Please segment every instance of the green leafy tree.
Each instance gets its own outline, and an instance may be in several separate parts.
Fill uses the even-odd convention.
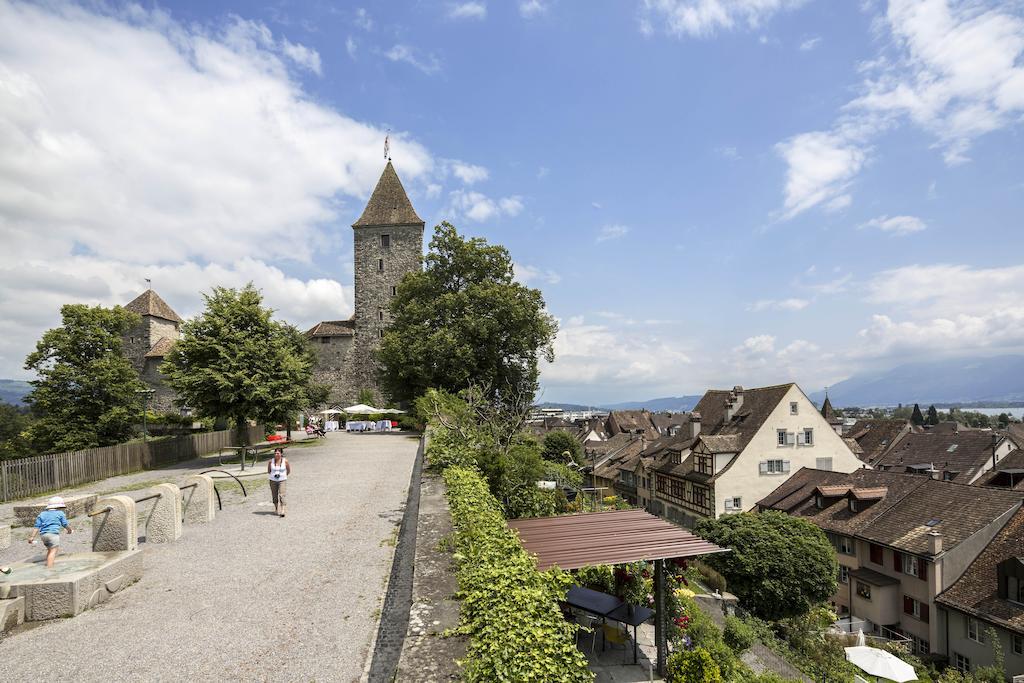
[[[160,367],[180,400],[203,416],[232,418],[238,430],[240,443],[246,439],[246,420],[254,419],[274,422],[289,418],[307,405],[312,379],[313,358],[301,334],[294,327],[272,320],[272,310],[263,307],[261,294],[250,284],[241,290],[218,288],[205,297],[206,307],[203,313],[183,325],[181,337]]]
[[[490,401],[498,403],[519,403],[524,395],[532,399],[537,387],[539,359],[553,360],[552,342],[558,326],[545,311],[541,293],[514,281],[511,254],[501,245],[491,245],[481,238],[464,239],[449,222],[436,226],[423,271],[406,274],[389,306],[393,321],[383,338],[378,354],[383,388],[392,400],[406,402],[423,395],[430,387],[456,393],[476,384]]]
[[[1010,423],[1011,417],[1008,413],[1003,412],[998,415],[997,420],[997,424],[998,428],[1002,429],[1006,429]]]
[[[8,459],[29,454],[26,431],[31,423],[27,410],[11,404],[0,402],[0,459]]]
[[[137,391],[143,389],[143,385],[129,361],[122,354],[122,336],[140,321],[137,315],[120,307],[108,308],[74,304],[61,307],[62,326],[46,331],[26,360],[25,368],[36,373],[37,379],[31,381],[33,388],[25,399],[36,418],[27,431],[27,439],[32,448],[42,452],[74,450],[115,444],[133,437],[133,423],[142,413]]]
[[[744,513],[717,519],[704,519],[695,526],[695,533],[732,551],[710,556],[705,561],[725,576],[730,588],[747,608],[764,619],[773,620],[805,614],[814,606],[830,598],[835,592],[838,567],[833,548],[821,530],[806,520],[775,511],[754,514]]]
[[[916,426],[921,426],[925,424],[925,419],[918,404],[915,402],[911,416],[911,422]]]
[[[718,665],[708,650],[701,646],[692,650],[673,653],[668,660],[668,675],[667,680],[671,683],[722,683],[723,679]]]
[[[559,430],[548,432],[544,437],[543,442],[542,457],[547,460],[566,463],[571,462],[579,463],[582,455],[582,447],[577,439],[567,431]]]
[[[927,411],[927,424],[931,425],[935,425],[939,424],[940,420],[938,413],[934,405],[930,405]]]

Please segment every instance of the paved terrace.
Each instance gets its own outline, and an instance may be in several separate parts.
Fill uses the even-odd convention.
[[[183,680],[356,681],[366,666],[392,558],[395,534],[407,493],[418,441],[408,435],[331,433],[326,441],[288,450],[294,471],[288,485],[288,515],[284,520],[273,515],[268,486],[260,485],[248,499],[232,496],[211,524],[186,526],[182,539],[168,545],[143,545],[145,570],[142,580],[100,606],[72,619],[27,625],[0,642],[0,667],[6,680]],[[41,555],[39,547],[26,545],[27,529],[16,530],[14,546],[0,553],[0,562]],[[88,549],[89,527],[82,517],[71,522],[80,532],[62,538],[66,548]],[[182,477],[195,467],[132,474],[143,481]],[[84,488],[95,491],[110,490],[113,480]]]

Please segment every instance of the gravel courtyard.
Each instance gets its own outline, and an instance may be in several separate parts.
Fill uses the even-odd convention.
[[[181,540],[167,545],[142,545],[145,571],[141,581],[76,618],[26,625],[0,642],[0,666],[4,680],[105,681],[135,680],[354,681],[361,677],[368,656],[418,444],[417,439],[407,435],[333,433],[319,444],[293,448],[287,453],[293,469],[288,485],[288,515],[283,519],[274,516],[268,487],[260,484],[248,499],[232,496],[211,524],[186,526]],[[20,559],[39,554],[38,546],[27,546],[23,528],[0,559]],[[89,526],[82,518],[71,521],[81,532],[63,539],[79,547],[89,539]],[[159,472],[143,473],[157,479]]]

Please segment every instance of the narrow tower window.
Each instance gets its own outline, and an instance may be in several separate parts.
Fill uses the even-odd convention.
[[[378,309],[378,316],[380,321],[384,321],[384,313],[383,309]]]
[[[383,273],[384,271],[384,260],[382,259],[378,259],[378,272]]]
[[[380,237],[381,243],[381,247],[385,248],[389,248],[391,243],[390,236],[389,234],[382,234]]]
[[[392,286],[391,289],[391,296],[396,296],[397,294],[397,286]]]

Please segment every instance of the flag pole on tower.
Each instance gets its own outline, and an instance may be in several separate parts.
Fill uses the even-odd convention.
[[[390,131],[388,130],[385,137],[384,146],[384,153],[385,159],[389,161],[391,160],[390,155],[390,146],[389,135]]]

